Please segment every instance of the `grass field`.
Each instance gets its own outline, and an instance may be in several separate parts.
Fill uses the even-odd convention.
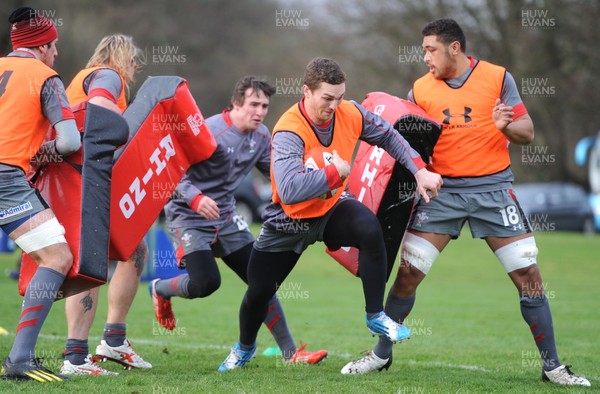
[[[405,323],[414,331],[411,339],[395,346],[394,362],[389,371],[361,376],[343,376],[338,372],[346,363],[372,347],[375,342],[364,325],[364,304],[359,281],[325,254],[322,244],[313,245],[304,255],[279,294],[287,313],[288,321],[297,342],[301,340],[309,344],[309,349],[326,348],[330,356],[319,366],[286,366],[279,358],[260,355],[263,350],[276,344],[265,328],[259,334],[259,355],[242,369],[225,373],[215,371],[238,337],[238,308],[245,286],[222,264],[222,289],[207,299],[173,300],[178,326],[174,332],[165,331],[154,320],[146,283],[142,283],[128,319],[128,336],[137,352],[154,365],[152,370],[123,371],[116,363],[102,364],[107,368],[121,373],[116,377],[78,377],[67,383],[41,386],[33,382],[16,383],[0,381],[0,392],[173,393],[213,392],[218,393],[285,393],[308,392],[333,393],[539,393],[600,392],[600,252],[600,238],[566,233],[539,233],[537,237],[543,282],[551,303],[559,353],[563,362],[590,379],[593,387],[571,389],[540,382],[541,367],[530,331],[520,315],[518,295],[498,262],[482,241],[472,240],[467,232],[460,239],[452,243],[440,257],[419,291],[415,307]],[[63,301],[55,305],[38,341],[37,352],[51,369],[59,370],[66,333]],[[0,325],[9,331],[9,335],[0,336],[0,358],[7,356],[13,340],[21,303],[16,282],[0,276]],[[100,338],[106,314],[106,287],[102,288],[97,317],[91,332],[90,349],[94,349]],[[0,255],[0,269],[13,268],[15,257],[10,255]]]

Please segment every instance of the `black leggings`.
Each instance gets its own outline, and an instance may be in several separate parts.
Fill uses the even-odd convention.
[[[188,284],[188,288],[189,298],[207,297],[216,291],[220,286],[221,282],[221,278],[217,263],[211,250],[193,252],[185,256],[186,262],[186,268],[188,272],[190,280]],[[226,265],[230,268],[247,284],[247,269],[253,243],[248,244],[234,252],[222,258]]]
[[[349,199],[339,203],[330,217],[324,229],[323,240],[327,245],[336,246],[352,246],[359,249],[359,271],[362,282],[367,313],[376,313],[383,310],[383,301],[385,290],[387,258],[381,227],[376,217],[368,208],[358,201]],[[279,252],[266,252],[253,249],[248,267],[248,289],[242,301],[240,309],[240,344],[251,345],[255,343],[258,331],[267,314],[267,303],[292,270],[301,256],[293,251]]]

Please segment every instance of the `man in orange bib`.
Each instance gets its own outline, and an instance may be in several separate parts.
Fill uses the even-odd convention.
[[[411,223],[403,241],[401,264],[394,284],[387,299],[385,312],[396,321],[403,321],[412,309],[415,301],[416,289],[429,271],[435,259],[448,243],[459,236],[464,223],[468,220],[473,238],[483,238],[501,263],[519,292],[522,316],[530,328],[542,359],[542,379],[560,384],[591,386],[588,380],[571,372],[568,367],[561,364],[557,354],[551,314],[536,259],[537,249],[531,228],[520,207],[512,188],[513,175],[510,168],[509,143],[524,145],[530,143],[534,136],[533,123],[520,97],[513,77],[502,67],[465,55],[465,37],[459,25],[453,19],[441,19],[428,23],[422,31],[425,62],[430,72],[416,81],[409,98],[444,125],[428,167],[443,176],[443,185],[437,198],[429,204],[418,203],[413,214]],[[392,363],[392,345],[382,336],[374,350],[364,357],[345,366],[346,373],[365,373],[377,370]]]
[[[410,337],[410,330],[389,318],[383,311],[387,264],[386,251],[380,224],[374,213],[343,190],[347,185],[353,151],[359,139],[381,147],[410,171],[416,178],[419,194],[429,202],[428,192],[433,198],[441,185],[441,177],[426,170],[422,159],[390,123],[354,102],[344,100],[345,90],[345,74],[334,60],[316,57],[306,66],[303,89],[304,97],[281,117],[273,129],[271,171],[273,198],[263,217],[265,221],[253,249],[247,271],[248,287],[240,309],[240,338],[218,370],[225,371],[244,366],[255,355],[257,333],[267,313],[267,303],[291,271],[305,249],[315,241],[323,241],[331,248],[354,245],[359,251],[359,275],[362,281],[366,307],[366,324],[371,333],[384,336],[395,342]]]
[[[59,290],[73,262],[73,256],[64,236],[65,230],[38,191],[29,184],[26,174],[30,169],[30,161],[41,163],[61,160],[60,155],[68,155],[78,150],[81,144],[78,132],[62,82],[55,71],[51,68],[58,53],[56,46],[58,39],[57,30],[51,21],[29,7],[20,7],[9,16],[13,52],[0,59],[0,141],[0,226],[20,248],[34,259],[38,266],[25,291],[20,318],[12,348],[2,365],[2,378],[10,380],[30,380],[49,383],[62,381],[66,378],[43,367],[34,350],[42,326],[54,302],[59,297]],[[52,126],[56,131],[56,138],[42,144],[47,131]]]

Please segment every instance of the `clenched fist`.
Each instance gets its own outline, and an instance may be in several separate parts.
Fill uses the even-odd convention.
[[[333,153],[332,163],[336,168],[342,180],[346,179],[350,173],[350,166],[348,162],[339,156],[337,150],[334,150]]]

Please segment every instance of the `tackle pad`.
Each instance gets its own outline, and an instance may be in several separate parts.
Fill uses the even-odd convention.
[[[387,277],[389,278],[414,206],[417,200],[417,190],[415,178],[405,167],[398,163],[383,149],[361,141],[349,176],[348,191],[377,215],[383,232],[387,255]],[[381,92],[370,92],[361,105],[391,123],[398,132],[402,135],[427,163],[441,132],[441,125],[418,106],[412,102]],[[359,277],[358,266],[358,249],[351,247],[335,248],[327,249],[327,253],[354,275]]]
[[[165,77],[148,77],[122,116],[104,108],[86,102],[74,107],[75,120],[82,135],[82,148],[73,154],[39,169],[31,180],[44,197],[66,231],[65,237],[73,254],[73,265],[56,299],[70,296],[105,283],[108,278],[108,259],[127,260],[157,217],[189,166],[210,157],[216,148],[216,144],[183,78]],[[19,293],[24,294],[28,284],[37,268],[35,261],[24,252],[19,281]],[[48,137],[53,138],[53,130]]]

